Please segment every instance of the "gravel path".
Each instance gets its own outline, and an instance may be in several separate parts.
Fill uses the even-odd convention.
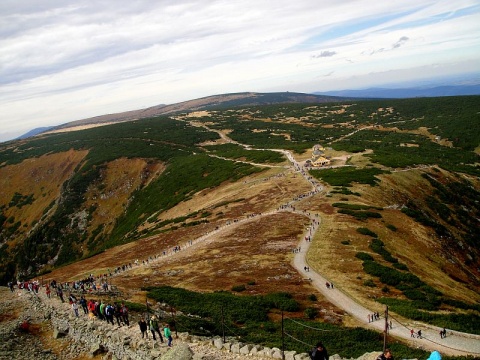
[[[389,335],[401,338],[408,341],[412,347],[419,347],[430,351],[435,350],[447,355],[456,356],[471,354],[470,355],[480,356],[480,336],[448,330],[446,338],[440,339],[439,332],[441,328],[418,322],[413,322],[396,316],[388,318],[392,321],[392,329],[387,330]],[[326,284],[329,280],[312,270],[305,272],[304,267],[309,265],[306,261],[306,255],[311,243],[304,240],[301,244],[301,251],[295,254],[293,262],[293,266],[302,274],[310,278],[313,284],[325,297],[330,302],[348,313],[362,323],[367,327],[384,332],[385,326],[385,321],[384,314],[380,314],[382,319],[371,322],[368,322],[368,315],[373,313],[373,311],[364,307],[348,296],[335,286],[334,288],[327,288]],[[413,328],[416,331],[421,329],[422,333],[422,338],[412,338],[409,331]],[[311,230],[317,231],[318,226]]]

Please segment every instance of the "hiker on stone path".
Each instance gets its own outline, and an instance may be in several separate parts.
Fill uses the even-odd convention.
[[[88,311],[87,302],[84,296],[82,295],[79,301],[80,304],[84,312],[84,314],[88,314]]]
[[[318,342],[313,350],[309,352],[309,355],[312,360],[329,360],[329,356],[327,351],[322,342]]]
[[[57,295],[61,300],[63,304],[65,302],[63,296],[63,292],[61,288],[62,287],[57,287]]]
[[[70,292],[68,299],[69,297],[69,303],[72,304],[77,301],[77,298],[71,293]]]
[[[411,329],[410,331],[411,337],[414,337],[414,329]]]
[[[71,305],[76,317],[80,316],[79,315],[78,310],[78,305],[75,300],[72,304],[73,305]]]
[[[384,352],[375,359],[377,360],[394,360],[393,356],[390,349],[386,348],[388,349],[385,349],[385,352]]]
[[[154,340],[156,340],[155,332],[158,333],[160,340],[163,344],[164,341],[161,333],[159,329],[159,325],[157,317],[154,315],[152,315],[152,316],[149,323],[150,330],[152,334]]]
[[[172,345],[173,337],[172,339],[171,331],[168,324],[165,324],[164,329],[164,334],[166,339],[168,339],[168,346],[171,347]]]
[[[142,317],[138,323],[140,328],[141,334],[142,332],[142,338],[143,340],[144,336],[148,339],[148,333],[147,328],[148,330],[147,324],[143,317]]]
[[[417,334],[417,338],[420,338],[421,340],[422,336],[421,330],[418,330]]]
[[[93,318],[96,317],[95,309],[96,305],[94,300],[90,300],[88,303],[89,317],[89,318]]]
[[[114,314],[114,308],[111,304],[107,304],[104,309],[105,315],[107,322],[107,323],[111,323],[113,326],[114,324],[113,318]]]
[[[49,285],[47,283],[46,288],[46,294],[48,298],[51,298],[51,290]]]
[[[105,320],[104,313],[104,305],[102,301],[98,302],[98,306],[96,306],[96,313],[98,318],[102,320]]]
[[[123,322],[128,326],[129,326],[128,308],[126,307],[125,303],[122,303],[121,309],[121,314]]]
[[[122,315],[121,312],[121,308],[120,304],[117,303],[115,307],[114,315],[116,319],[117,324],[120,328],[121,324]]]

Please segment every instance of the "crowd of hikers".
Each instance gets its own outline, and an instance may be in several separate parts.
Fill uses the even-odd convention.
[[[42,286],[39,281],[34,280],[23,282],[9,282],[8,287],[13,293],[16,289],[28,291],[37,296],[40,288],[44,287],[46,296],[51,299],[53,293],[63,303],[68,302],[76,318],[82,315],[87,316],[91,319],[98,319],[114,325],[123,326],[129,326],[130,324],[128,309],[124,302],[120,303],[107,302],[101,299],[95,300],[93,299],[87,300],[85,296],[89,294],[89,290],[96,288],[95,284],[98,279],[91,275],[86,279],[69,283],[58,283],[54,280]],[[165,337],[170,348],[173,340],[171,331],[168,323],[160,324],[158,317],[154,315],[147,321],[142,317],[138,323],[143,338],[148,338],[148,331],[150,331],[154,340],[158,339],[163,343]],[[76,290],[82,294],[76,295],[72,290]],[[63,297],[66,290],[68,293],[68,298]]]

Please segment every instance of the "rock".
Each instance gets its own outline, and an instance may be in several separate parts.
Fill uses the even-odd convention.
[[[286,351],[284,352],[285,360],[295,360],[296,351]]]
[[[61,338],[66,336],[68,332],[68,327],[66,330],[63,328],[55,327],[53,333],[53,338],[56,339]]]
[[[240,348],[242,348],[244,344],[242,343],[236,343],[232,344],[231,348],[231,352],[236,354],[240,354]]]
[[[250,352],[250,351],[253,347],[253,345],[249,344],[247,344],[245,345],[239,349],[239,353],[244,355],[248,355]]]
[[[302,354],[297,354],[294,359],[297,360],[310,360],[310,356],[306,353],[300,353]]]
[[[101,343],[96,343],[92,345],[89,352],[92,357],[99,355],[105,352],[105,349]]]
[[[282,352],[281,350],[277,348],[273,348],[272,351],[273,352],[271,357],[275,359],[283,359]]]
[[[192,351],[187,344],[183,343],[180,343],[171,349],[159,359],[164,360],[192,360],[193,356],[193,352]]]
[[[213,344],[216,348],[220,350],[221,349],[222,349],[224,344],[222,339],[220,338],[215,338]]]
[[[376,351],[376,352],[365,353],[365,354],[361,356],[356,360],[376,360],[377,357],[383,353],[381,352]]]

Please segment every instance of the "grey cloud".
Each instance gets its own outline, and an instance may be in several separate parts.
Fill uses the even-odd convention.
[[[407,36],[402,36],[399,40],[392,45],[392,49],[398,48],[406,43],[409,39]]]
[[[319,54],[318,55],[314,55],[311,57],[316,58],[331,57],[337,54],[335,51],[330,51],[326,50],[328,51],[323,51]]]

